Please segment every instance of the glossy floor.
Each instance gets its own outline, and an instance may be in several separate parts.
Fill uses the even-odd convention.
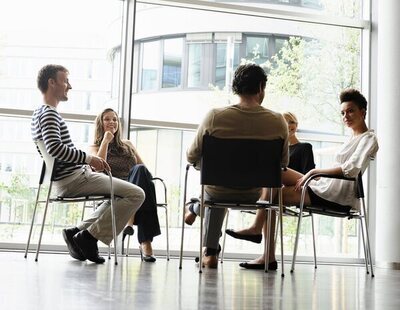
[[[216,270],[207,269],[200,275],[193,260],[184,260],[182,271],[178,267],[178,260],[173,258],[168,262],[161,256],[156,263],[141,263],[139,257],[120,257],[120,264],[115,266],[112,260],[100,265],[75,261],[65,254],[41,254],[37,263],[32,253],[26,260],[21,252],[0,252],[0,309],[97,309],[139,309],[143,310],[160,309],[322,309],[400,309],[400,271],[377,269],[375,278],[366,275],[364,267],[321,265],[316,272],[312,265],[298,264],[294,274],[289,273],[289,264],[285,264],[286,276],[282,279],[279,271],[266,274],[262,271],[239,269],[237,261],[226,261]]]

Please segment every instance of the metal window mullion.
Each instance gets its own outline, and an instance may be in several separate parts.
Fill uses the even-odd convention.
[[[129,139],[130,133],[130,118],[132,102],[133,74],[134,47],[135,33],[136,0],[127,0],[123,3],[122,26],[121,48],[120,67],[120,73],[119,94],[118,98],[120,106],[120,114],[122,121],[122,131],[121,131],[123,138]]]
[[[276,19],[298,22],[303,22],[315,24],[324,25],[347,27],[361,29],[370,27],[370,21],[359,19],[353,19],[345,17],[331,16],[308,13],[298,11],[298,12],[267,8],[256,7],[216,2],[209,2],[202,0],[138,0],[139,3],[151,4],[155,5],[176,7],[224,13]]]

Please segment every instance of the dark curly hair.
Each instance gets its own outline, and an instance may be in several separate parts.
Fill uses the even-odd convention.
[[[267,76],[265,72],[259,65],[255,64],[244,64],[246,65],[241,65],[236,69],[232,85],[232,89],[235,94],[242,95],[254,95],[260,92],[260,84],[262,89],[264,89],[267,81]]]
[[[40,69],[40,70],[37,77],[37,85],[39,89],[42,93],[43,95],[48,89],[48,79],[52,79],[56,80],[58,71],[67,72],[69,71],[64,67],[60,65],[50,64],[48,64]]]
[[[351,88],[343,90],[340,94],[340,103],[347,102],[352,102],[358,106],[358,108],[362,109],[367,110],[367,100],[358,90]]]

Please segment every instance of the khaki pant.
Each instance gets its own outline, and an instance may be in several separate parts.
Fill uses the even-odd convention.
[[[87,166],[85,166],[73,175],[67,178],[54,183],[56,195],[63,196],[74,197],[92,195],[103,195],[110,194],[110,185],[109,176],[101,173],[94,172]],[[129,219],[141,206],[145,198],[144,192],[140,187],[125,181],[113,177],[113,185],[115,198],[114,205],[116,220],[116,227],[117,235],[122,231]],[[113,240],[111,210],[109,201],[103,203],[86,219],[80,223],[77,227],[81,230],[87,229],[89,233],[97,239],[108,245]]]

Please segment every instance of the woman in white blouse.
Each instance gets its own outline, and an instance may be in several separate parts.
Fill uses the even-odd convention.
[[[340,175],[348,177],[357,177],[360,172],[363,173],[368,166],[371,158],[373,158],[378,150],[378,145],[377,138],[373,131],[368,129],[365,120],[367,108],[367,102],[364,96],[358,91],[354,89],[347,89],[340,94],[341,110],[342,119],[346,126],[352,130],[352,134],[350,138],[340,149],[335,156],[335,162],[333,167],[321,169],[319,168],[313,169],[304,175],[293,170],[289,169],[282,174],[282,181],[284,185],[283,192],[283,201],[285,205],[300,205],[301,190],[302,186],[310,176],[321,173],[332,175]],[[343,180],[336,179],[320,178],[321,179],[312,181],[305,196],[305,204],[339,206],[350,206],[355,209],[359,209],[359,201],[356,197],[354,189],[354,183]],[[236,238],[260,243],[261,235],[265,220],[265,211],[258,210],[254,223],[248,228],[237,231],[230,231],[230,235]],[[264,257],[261,256],[252,261],[240,264],[240,266],[249,269],[264,269]],[[269,262],[275,258],[270,256]],[[271,249],[273,249],[273,245],[271,241]]]

